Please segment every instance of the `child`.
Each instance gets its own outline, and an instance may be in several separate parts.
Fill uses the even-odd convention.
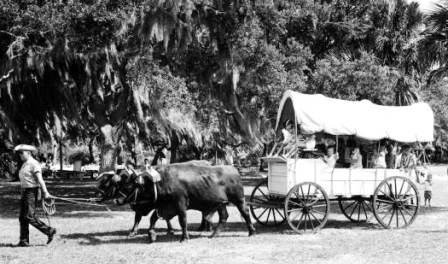
[[[427,202],[430,209],[431,207],[432,189],[432,174],[428,174],[424,183],[423,182],[424,187],[424,191],[425,207],[427,206]]]

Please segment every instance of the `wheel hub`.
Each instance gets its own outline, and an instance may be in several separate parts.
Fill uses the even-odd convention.
[[[308,206],[304,206],[306,207],[303,207],[302,212],[305,214],[309,214],[309,212],[310,212],[312,208]]]

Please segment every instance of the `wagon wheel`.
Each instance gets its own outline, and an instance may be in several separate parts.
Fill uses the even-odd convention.
[[[379,184],[374,193],[373,202],[373,206],[374,214],[378,222],[385,228],[404,228],[410,225],[416,219],[419,206],[419,195],[417,187],[412,181],[405,177],[399,176],[394,176],[385,179]]]
[[[309,231],[316,231],[324,226],[328,218],[330,207],[328,196],[321,186],[312,182],[305,182],[295,186],[289,191],[285,200],[285,211],[287,215],[287,222],[293,230],[299,233],[303,233]]]
[[[278,198],[274,197],[269,194],[268,188],[268,184],[267,180],[262,180],[254,189],[251,195],[249,204],[251,213],[255,220],[262,225],[269,226],[277,226],[282,224],[286,219],[283,207],[282,200]]]
[[[360,197],[355,197],[350,200],[345,200],[339,199],[338,202],[341,212],[351,221],[357,223],[367,222],[372,216],[373,211],[372,209],[371,200],[366,198]]]

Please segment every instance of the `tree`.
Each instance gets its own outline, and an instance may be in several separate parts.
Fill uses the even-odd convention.
[[[428,82],[437,81],[445,77],[448,71],[448,63],[447,65],[448,57],[448,27],[447,23],[448,17],[448,1],[444,1],[436,5],[432,12],[426,16],[425,22],[426,28],[419,42],[419,58],[420,64],[423,70],[430,69],[430,74],[428,78]]]
[[[394,87],[395,83],[400,77],[399,73],[396,69],[386,66],[382,66],[377,63],[377,58],[373,54],[363,53],[359,59],[352,60],[348,57],[342,57],[330,56],[317,62],[317,68],[313,75],[313,84],[308,92],[321,93],[331,97],[350,100],[358,100],[367,99],[379,104],[388,105],[392,105],[394,97]]]
[[[142,90],[158,89],[154,87],[141,87],[130,82],[128,74],[139,60],[145,57],[150,51],[141,47],[138,36],[139,32],[135,21],[139,19],[135,9],[143,5],[138,1],[131,2],[101,1],[73,3],[43,2],[30,3],[19,5],[12,1],[2,2],[2,11],[15,18],[1,30],[11,37],[7,50],[8,59],[1,65],[3,79],[2,86],[4,94],[0,99],[0,104],[7,117],[14,122],[18,132],[29,133],[24,138],[38,138],[37,132],[48,137],[46,128],[55,126],[58,121],[66,131],[69,126],[95,127],[100,135],[101,155],[100,167],[102,171],[113,169],[117,155],[118,143],[128,122],[137,124],[139,136],[145,138],[148,134],[147,117],[159,118],[162,123],[164,115],[153,113],[158,111],[156,98],[152,97],[141,98],[147,95]],[[162,75],[161,78],[170,78],[170,75]]]

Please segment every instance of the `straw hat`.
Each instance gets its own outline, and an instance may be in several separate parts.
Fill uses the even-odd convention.
[[[14,149],[14,152],[23,151],[37,152],[37,148],[31,145],[23,144],[19,144],[21,145],[17,145]]]

